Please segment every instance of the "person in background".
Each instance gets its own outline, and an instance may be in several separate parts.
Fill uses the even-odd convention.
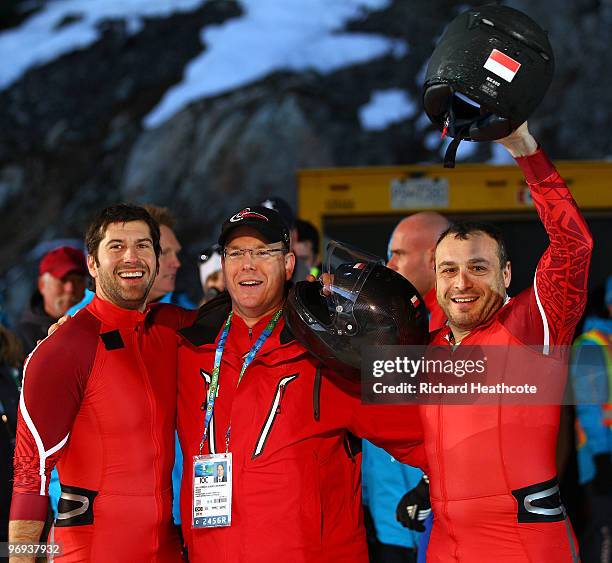
[[[260,205],[278,212],[289,230],[290,236],[290,247],[296,258],[296,263],[292,279],[295,282],[305,280],[311,275],[316,278],[320,272],[316,273],[309,271],[318,264],[312,261],[313,259],[309,250],[309,244],[299,244],[307,239],[305,238],[300,241],[298,220],[293,209],[283,198],[276,196],[272,196],[264,200]],[[318,234],[312,225],[310,225],[315,232],[314,236],[311,230],[307,236],[317,238],[317,247],[318,245]],[[304,229],[304,221],[301,222],[302,229]]]
[[[576,400],[576,422],[579,477],[587,492],[589,516],[581,541],[581,555],[584,563],[608,561],[612,558],[612,355],[612,275],[606,283],[605,300],[608,313],[607,318],[592,316],[586,318],[582,333],[574,342],[570,373]]]
[[[222,270],[221,259],[221,250],[218,243],[209,247],[201,253],[199,261],[199,275],[203,293],[203,297],[200,303],[201,306],[211,300],[225,290],[225,282]]]
[[[189,300],[185,294],[176,291],[176,277],[181,265],[179,257],[182,247],[175,234],[174,229],[176,220],[168,208],[147,204],[144,207],[160,226],[160,234],[161,254],[159,260],[159,271],[147,302],[165,302],[174,304],[187,309],[195,309],[196,305]]]
[[[294,277],[294,281],[300,281],[311,275],[316,278],[321,274],[321,266],[319,258],[320,240],[319,233],[312,223],[300,219],[296,219],[295,224],[297,232],[297,238],[293,246],[294,251],[297,259],[296,270]]]
[[[422,519],[430,513],[429,503],[420,513],[412,491],[423,479],[423,472],[419,469],[402,464],[385,451],[364,440],[362,461],[364,504],[368,506],[378,541],[370,542],[371,560],[378,563],[409,562],[416,561],[417,551],[424,557],[427,543],[425,538],[419,538],[425,528]],[[397,272],[410,281],[423,297],[430,314],[430,332],[442,326],[445,318],[436,300],[435,289],[434,251],[438,238],[450,225],[444,216],[434,212],[424,212],[414,214],[400,221],[393,232],[389,242],[387,267]],[[420,484],[420,490],[424,488],[424,493],[428,498],[428,486]]]
[[[387,267],[396,271],[409,280],[424,299],[427,308],[430,314],[430,331],[440,328],[444,323],[446,319],[436,299],[435,282],[434,256],[435,246],[439,235],[448,228],[450,222],[443,216],[434,212],[420,212],[407,217],[400,221],[393,232],[388,249],[388,260]]]
[[[82,251],[69,246],[61,246],[46,253],[40,261],[37,288],[31,298],[29,306],[24,312],[15,330],[22,344],[25,353],[29,354],[36,346],[38,341],[44,339],[50,326],[65,314],[68,309],[80,301],[83,297],[85,289],[87,271],[85,265],[85,258]]]
[[[13,474],[13,459],[17,421],[17,411],[19,399],[20,376],[24,355],[21,344],[15,335],[5,327],[0,326],[0,542],[7,542],[9,508],[11,503]]]
[[[278,212],[289,230],[290,236],[290,247],[292,249],[297,239],[296,219],[296,215],[293,209],[286,200],[278,196],[270,196],[260,203],[258,204],[266,208],[274,210]]]

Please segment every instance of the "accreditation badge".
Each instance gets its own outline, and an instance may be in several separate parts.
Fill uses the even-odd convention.
[[[192,521],[192,528],[222,527],[231,525],[232,487],[232,453],[227,453],[219,454],[199,455],[193,457]]]

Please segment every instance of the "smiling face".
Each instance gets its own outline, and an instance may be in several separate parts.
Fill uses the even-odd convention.
[[[458,342],[477,326],[485,322],[503,305],[506,295],[506,289],[510,283],[510,262],[506,263],[502,269],[500,265],[497,241],[481,231],[468,234],[465,240],[459,239],[452,235],[446,237],[438,244],[435,255],[437,299],[447,318],[456,342]]]
[[[107,228],[97,250],[97,256],[88,255],[87,260],[88,269],[96,284],[96,295],[101,298],[123,308],[144,310],[146,298],[154,282],[157,269],[157,261],[149,228],[145,222],[137,220],[124,223],[110,223]]]
[[[222,259],[222,265],[226,283],[226,288],[231,297],[233,310],[245,321],[248,326],[254,326],[258,320],[276,311],[281,307],[285,297],[285,284],[291,277],[295,264],[295,257],[293,253],[276,252],[265,260],[254,260],[250,253],[236,260]],[[249,249],[282,248],[281,243],[270,244],[264,241],[259,233],[249,228],[241,228],[236,230],[234,236],[227,243],[225,248],[228,253],[234,250]]]

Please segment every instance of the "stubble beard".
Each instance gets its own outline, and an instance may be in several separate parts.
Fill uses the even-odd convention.
[[[112,303],[122,308],[136,310],[143,306],[154,282],[155,277],[151,276],[146,286],[142,285],[128,289],[121,287],[120,283],[114,279],[115,272],[109,276],[106,272],[98,270],[99,275],[96,281]]]
[[[489,295],[486,303],[476,311],[468,313],[455,315],[451,314],[452,306],[442,307],[443,311],[448,319],[451,326],[455,327],[462,331],[471,331],[478,326],[487,322],[503,305],[505,301],[506,291],[502,280],[494,287]]]

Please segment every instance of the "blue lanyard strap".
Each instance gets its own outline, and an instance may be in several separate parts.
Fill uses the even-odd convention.
[[[202,452],[203,446],[206,440],[210,421],[213,415],[218,386],[221,361],[225,345],[230,328],[233,311],[231,311],[225,323],[215,351],[215,356],[210,385],[208,393],[203,435],[200,445],[200,455]],[[282,308],[273,315],[260,336],[250,350],[244,360],[238,380],[237,385],[239,385],[247,368],[253,360],[255,356],[272,333],[282,314]],[[226,451],[228,451],[231,426],[230,422],[226,435]]]

